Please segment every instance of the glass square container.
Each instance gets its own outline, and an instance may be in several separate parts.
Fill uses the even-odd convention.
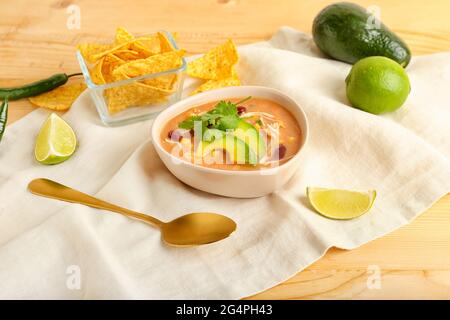
[[[77,58],[91,97],[95,105],[102,122],[108,126],[119,126],[155,117],[160,112],[172,104],[180,100],[183,88],[184,76],[184,72],[186,68],[186,60],[182,58],[182,65],[178,68],[156,73],[151,73],[131,78],[99,85],[94,83],[89,71],[93,66],[85,60],[80,51],[76,51]],[[158,81],[165,78],[173,80],[173,88],[169,91],[157,90],[145,85],[145,82],[151,82],[153,78]],[[111,112],[111,109],[108,107],[109,103],[117,103],[118,100],[122,102],[118,104],[125,105],[126,103],[126,108],[117,112]],[[166,31],[158,31],[165,35],[175,50],[179,49],[172,35]],[[147,99],[139,99],[141,95],[148,97]],[[146,36],[153,36],[157,32],[144,35]],[[121,97],[112,99],[109,97]]]

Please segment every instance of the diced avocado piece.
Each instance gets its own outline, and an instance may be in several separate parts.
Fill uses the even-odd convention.
[[[215,150],[219,150],[226,151],[228,155],[229,159],[232,163],[243,164],[251,164],[255,165],[258,163],[258,159],[256,155],[253,150],[249,148],[247,144],[235,136],[230,134],[224,134],[221,138],[215,139],[211,142],[205,141],[201,141],[197,147],[196,152],[196,156],[203,158],[211,154]]]
[[[232,133],[235,136],[247,144],[252,151],[257,155],[258,160],[262,158],[266,153],[266,144],[264,138],[260,134],[256,128],[251,124],[242,119],[240,119],[236,128]]]

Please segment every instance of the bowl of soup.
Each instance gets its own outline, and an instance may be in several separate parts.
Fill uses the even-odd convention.
[[[299,168],[308,136],[308,124],[306,116],[301,107],[292,99],[280,91],[270,88],[255,86],[241,86],[225,88],[204,92],[177,102],[163,112],[154,120],[151,133],[154,146],[160,158],[171,173],[183,182],[197,189],[222,196],[242,198],[250,198],[264,196],[281,188],[295,173]]]

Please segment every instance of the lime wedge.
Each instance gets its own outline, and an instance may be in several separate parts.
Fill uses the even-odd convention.
[[[370,210],[376,197],[376,190],[367,191],[366,193],[346,190],[332,189],[308,187],[307,190],[307,195],[311,204],[317,212],[326,217],[334,219],[343,220],[355,218],[360,216]]]
[[[37,137],[35,149],[35,158],[39,163],[48,165],[60,163],[66,160],[75,152],[77,141],[74,131],[72,129],[64,120],[54,113],[52,113],[44,123]]]

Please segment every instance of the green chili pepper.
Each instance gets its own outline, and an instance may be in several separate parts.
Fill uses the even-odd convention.
[[[52,76],[48,78],[18,87],[8,88],[0,88],[0,99],[18,100],[19,99],[38,95],[51,90],[66,83],[70,77],[74,76],[81,75],[81,73],[79,73],[68,75],[64,73],[60,73]]]
[[[6,98],[0,107],[0,142],[2,138],[5,130],[8,116],[8,99]]]

